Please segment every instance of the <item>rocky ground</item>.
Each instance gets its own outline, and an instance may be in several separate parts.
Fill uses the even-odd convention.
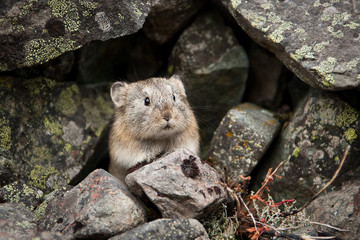
[[[236,237],[246,239],[314,239],[309,236],[335,236],[339,239],[359,239],[360,233],[360,140],[360,4],[356,1],[323,0],[263,1],[221,0],[204,1],[174,0],[167,1],[59,0],[32,0],[18,1],[2,0],[0,7],[0,239],[232,239]],[[109,94],[111,83],[120,79],[132,82],[154,76],[168,76],[179,74],[186,87],[188,98],[198,119],[202,138],[202,154],[197,156],[184,149],[178,149],[129,174],[124,184],[106,172],[109,159],[107,141],[113,114],[113,107]],[[310,202],[299,214],[293,211]],[[275,174],[268,171],[280,165]]]

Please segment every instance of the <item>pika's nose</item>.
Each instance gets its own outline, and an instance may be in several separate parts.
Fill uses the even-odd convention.
[[[162,115],[163,119],[167,121],[168,122],[171,118],[171,112],[168,110],[166,110],[162,112]]]

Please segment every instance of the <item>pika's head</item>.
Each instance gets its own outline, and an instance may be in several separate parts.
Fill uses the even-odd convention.
[[[174,76],[168,79],[164,78],[153,78],[128,84],[124,82],[117,82],[113,84],[110,91],[112,100],[117,108],[116,111],[117,112],[115,121],[119,121],[124,124],[127,132],[140,139],[152,139],[171,138],[185,131],[195,121],[193,114],[187,101],[184,86],[178,76]]]

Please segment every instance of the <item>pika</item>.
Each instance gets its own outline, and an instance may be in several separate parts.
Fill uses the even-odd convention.
[[[198,125],[195,116],[188,103],[183,83],[177,75],[170,78],[152,78],[132,83],[116,82],[112,85],[110,92],[111,98],[115,106],[115,115],[109,138],[109,149],[110,157],[109,172],[120,180],[124,182],[128,170],[138,164],[145,162],[150,162],[159,156],[174,149],[184,147],[198,155],[199,149],[199,134]]]

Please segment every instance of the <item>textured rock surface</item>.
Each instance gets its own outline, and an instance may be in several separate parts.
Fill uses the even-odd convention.
[[[100,169],[93,172],[78,185],[60,197],[55,198],[48,203],[44,215],[39,221],[39,225],[42,230],[49,230],[53,232],[59,232],[77,238],[107,238],[119,234],[140,224],[145,221],[145,211],[137,200],[129,193],[124,184],[105,171]]]
[[[156,239],[171,240],[175,239],[182,240],[205,240],[209,239],[205,229],[197,220],[193,219],[159,219],[140,226],[129,231],[121,235],[110,238],[109,240],[141,240]]]
[[[30,211],[33,211],[40,203],[42,199],[43,193],[39,190],[33,187],[28,186],[27,184],[22,181],[16,181],[12,183],[7,185],[2,188],[0,188],[0,202],[16,203],[20,203],[27,207]]]
[[[35,0],[19,1],[3,0],[0,5],[0,71],[4,71],[26,66],[44,63],[60,55],[65,52],[79,48],[85,43],[94,40],[105,40],[126,35],[137,32],[142,26],[146,17],[150,11],[151,6],[150,1],[133,1],[129,2],[124,0],[120,1],[106,0],[81,0],[77,1],[63,0],[51,0],[41,1]]]
[[[189,23],[191,19],[200,8],[206,0],[199,0],[195,1],[189,0],[151,0],[152,6],[151,11],[148,16],[144,25],[144,31],[147,36],[151,39],[159,43],[164,43],[171,39],[171,38]]]
[[[199,16],[191,26],[186,29],[180,37],[174,48],[170,59],[169,72],[173,72],[182,76],[183,81],[187,88],[188,98],[196,113],[202,121],[198,121],[204,135],[203,141],[210,142],[213,133],[221,119],[230,108],[240,103],[245,89],[249,65],[246,53],[237,41],[231,29],[224,24],[222,18],[217,14],[213,12],[206,12]]]
[[[260,173],[255,179],[262,182],[269,167],[276,167],[280,161],[284,161],[284,166],[276,173],[284,177],[280,180],[276,180],[270,187],[272,196],[278,200],[295,198],[299,203],[303,203],[308,200],[330,180],[338,167],[343,156],[347,145],[351,146],[349,154],[339,175],[335,180],[333,186],[341,186],[341,183],[359,176],[359,172],[355,170],[360,164],[360,159],[358,158],[360,151],[360,113],[338,97],[337,95],[323,92],[319,90],[311,90],[299,105],[290,123],[282,133],[278,141],[274,146],[274,151],[270,158],[265,161]]]
[[[227,198],[227,192],[221,184],[220,177],[215,170],[207,164],[203,162],[195,155],[191,152],[185,149],[179,149],[170,153],[150,164],[146,165],[139,169],[127,175],[125,180],[132,192],[139,196],[145,195],[154,203],[161,213],[163,217],[174,218],[199,218],[209,211],[213,210]]]
[[[58,186],[65,185],[76,176],[93,152],[99,136],[112,117],[113,111],[112,104],[107,93],[107,86],[104,91],[99,87],[79,87],[73,83],[57,83],[53,80],[42,78],[31,79],[27,80],[7,77],[0,77],[0,107],[0,166],[25,181],[28,185],[33,186],[45,192],[51,191]]]
[[[37,231],[37,227],[34,215],[24,206],[21,204],[12,204],[6,203],[4,204],[0,204],[0,239],[31,239],[36,236]]]
[[[310,204],[306,209],[308,215],[312,221],[325,223],[335,227],[348,230],[339,232],[333,229],[322,226],[317,226],[316,228],[323,231],[330,232],[342,239],[353,240],[357,240],[360,235],[360,179],[359,179],[351,183],[345,183],[341,190],[329,193],[320,197]]]
[[[278,58],[302,80],[314,87],[333,90],[360,87],[360,47],[360,20],[359,16],[360,4],[356,1],[320,0],[270,1],[256,1],[222,0],[239,24],[253,39],[276,54]]]
[[[210,146],[209,159],[212,165],[224,176],[225,176],[224,168],[226,168],[229,180],[241,182],[243,180],[238,176],[241,175],[246,176],[250,174],[262,157],[276,136],[280,128],[280,123],[272,112],[266,110],[255,105],[247,103],[244,103],[233,108],[228,112],[221,122],[215,133]]]

